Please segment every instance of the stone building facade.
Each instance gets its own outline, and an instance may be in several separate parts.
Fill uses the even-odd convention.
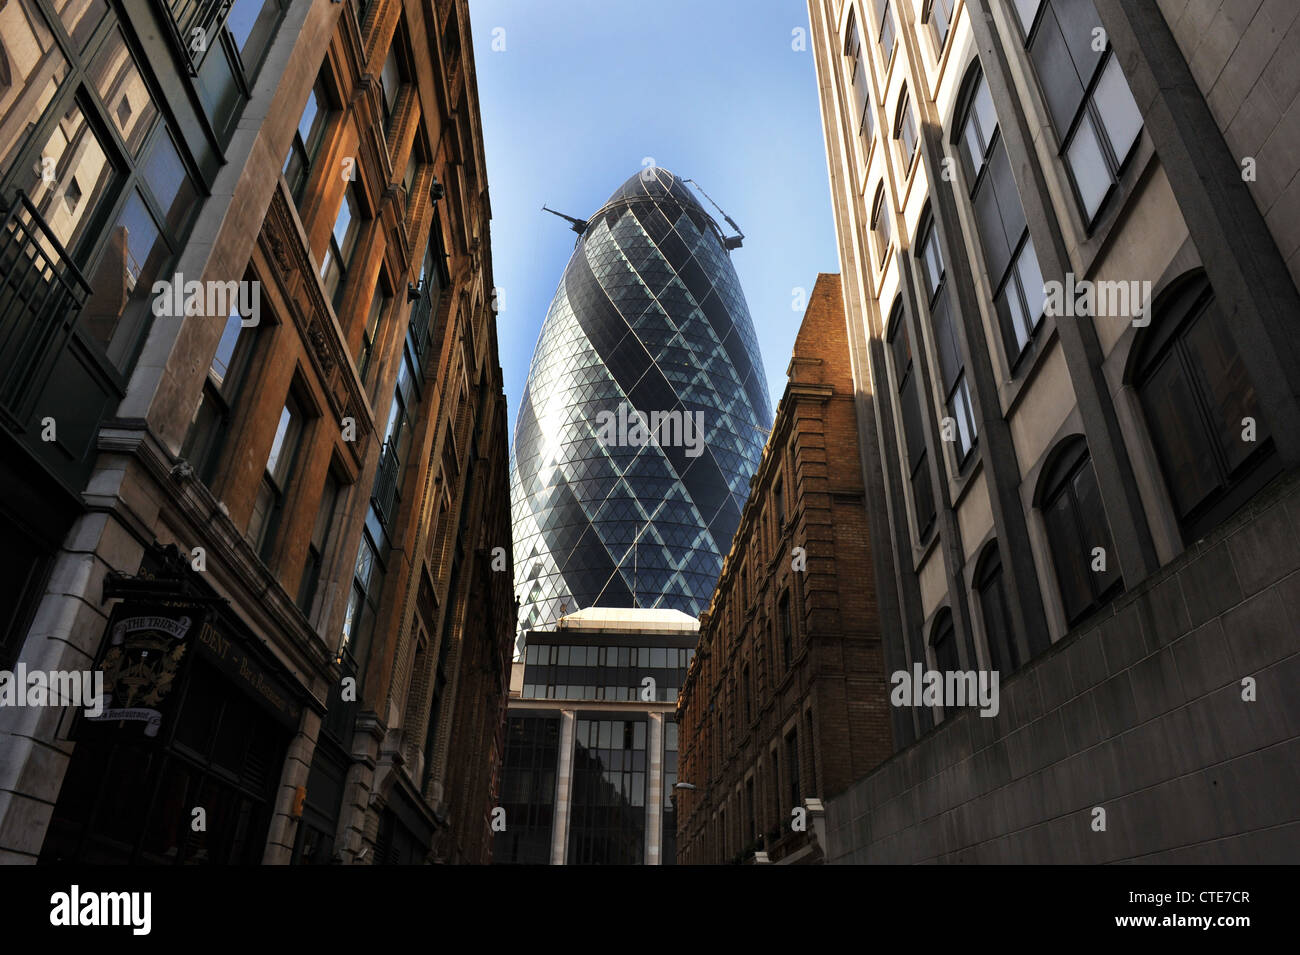
[[[953,699],[892,708],[896,756],[827,807],[833,861],[1172,859],[1229,862],[1295,856],[1295,805],[1250,805],[1248,792],[1284,792],[1296,742],[1296,698],[1286,689],[1300,631],[1281,591],[1294,586],[1292,490],[1300,449],[1300,350],[1289,328],[1297,311],[1297,87],[1293,67],[1300,27],[1293,4],[1138,0],[811,0],[809,6],[844,286],[884,648],[889,671],[992,672],[1001,676],[1001,710],[988,718]],[[1110,810],[1110,829],[1093,829],[1095,809]]]
[[[50,288],[72,288],[58,300],[64,337],[49,337],[50,367],[75,359],[111,369],[102,411],[89,416],[28,382],[30,419],[68,423],[67,523],[34,590],[31,614],[7,636],[1,666],[56,671],[108,669],[113,704],[155,711],[152,722],[87,720],[68,706],[0,710],[0,857],[7,861],[194,862],[480,862],[488,859],[512,630],[504,404],[491,299],[487,195],[467,3],[454,0],[424,5],[388,0],[326,4],[273,0],[137,9],[121,22],[92,2],[79,26],[38,0],[19,3],[37,47],[90,64],[82,77],[63,85],[56,63],[19,104],[87,103],[85,129],[41,113],[5,168],[11,201],[32,161],[75,136],[30,208],[10,202],[54,264]],[[157,280],[207,291],[194,306],[160,311]],[[63,386],[80,388],[84,373],[64,373]],[[0,265],[12,281],[21,278],[12,257]],[[161,645],[169,663],[144,666]],[[91,179],[105,165],[128,173]]]
[[[693,787],[680,791],[679,860],[684,863],[764,862],[799,863],[822,861],[826,847],[813,836],[821,817],[820,801],[838,794],[893,752],[884,671],[858,442],[858,427],[839,275],[818,275],[798,333],[775,423],[708,611],[702,616],[698,649],[678,702],[681,754],[680,780]]]

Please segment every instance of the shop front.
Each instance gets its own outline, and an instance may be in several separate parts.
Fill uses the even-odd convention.
[[[187,593],[167,598],[126,596],[112,612],[97,668],[103,669],[107,700],[98,720],[79,713],[71,731],[75,746],[40,855],[40,863],[137,864],[255,864],[261,861],[288,744],[299,725],[304,698],[290,675],[266,652],[223,600]]]

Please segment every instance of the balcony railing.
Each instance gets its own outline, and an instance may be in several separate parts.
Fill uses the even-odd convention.
[[[433,307],[433,302],[430,292],[429,284],[427,280],[421,282],[417,298],[411,310],[409,326],[409,334],[415,359],[418,365],[422,366],[425,353],[428,348]]]
[[[4,212],[0,235],[0,410],[14,427],[21,427],[50,368],[72,334],[77,318],[92,290],[48,224],[24,192],[19,190]]]
[[[382,448],[378,468],[372,493],[372,502],[381,521],[386,528],[390,527],[392,519],[395,515],[399,469],[399,463],[390,443],[386,441]]]

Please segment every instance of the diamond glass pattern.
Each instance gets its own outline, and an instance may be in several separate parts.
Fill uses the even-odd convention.
[[[673,608],[695,616],[705,609],[736,527],[772,421],[761,357],[744,297],[717,226],[683,182],[665,169],[651,167],[630,177],[590,219],[566,268],[540,332],[516,424],[511,466],[513,531],[521,630],[549,627],[560,615],[591,606]],[[600,412],[617,413],[621,403],[650,419],[652,412],[687,414],[704,425],[701,454],[682,442],[602,442]]]

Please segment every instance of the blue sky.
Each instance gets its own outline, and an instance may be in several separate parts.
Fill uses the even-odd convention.
[[[793,288],[812,289],[817,273],[839,271],[806,7],[797,0],[469,0],[493,217],[491,225],[494,281],[503,292],[498,320],[500,355],[510,413],[510,437],[538,333],[576,238],[565,222],[541,211],[541,204],[584,219],[649,158],[683,178],[694,178],[745,232],[744,247],[732,253],[761,345],[773,407],[779,398],[802,309],[792,309]]]

